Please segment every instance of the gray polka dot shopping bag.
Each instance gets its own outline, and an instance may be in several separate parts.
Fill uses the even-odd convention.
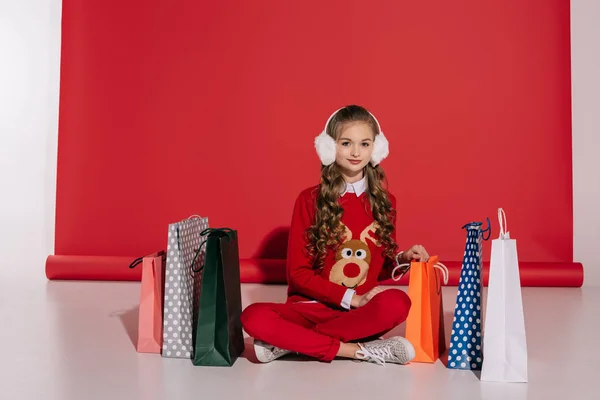
[[[170,224],[168,230],[168,237],[164,293],[163,336],[162,356],[169,358],[184,358],[191,359],[193,355],[193,336],[197,320],[200,291],[201,274],[193,272],[204,264],[205,248],[201,244],[205,239],[202,234],[209,226],[208,217],[193,216],[185,220]]]

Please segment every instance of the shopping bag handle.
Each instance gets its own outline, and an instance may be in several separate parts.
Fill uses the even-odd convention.
[[[207,228],[200,233],[200,236],[204,236],[209,235],[213,233],[225,233],[229,240],[234,231],[230,228]],[[191,266],[192,271],[196,273],[202,271],[205,265],[202,265],[197,271],[194,267],[196,260],[200,253],[204,245],[206,245],[207,239],[205,239],[200,245],[196,251]]]
[[[505,212],[502,208],[498,208],[498,217],[500,229],[499,239],[510,239],[510,235],[508,231],[506,216]]]
[[[442,272],[444,285],[446,285],[448,284],[449,274],[448,269],[445,265],[440,262],[437,262],[433,267],[438,269]]]
[[[202,249],[206,244],[207,240],[204,240],[196,251],[191,265],[191,270],[196,273],[202,271],[204,264],[197,270],[194,267],[196,260]]]
[[[480,234],[485,241],[489,240],[491,233],[491,225],[489,217],[486,217],[487,222],[489,226],[485,229],[480,231]],[[470,226],[481,226],[484,224],[481,222],[471,222],[466,224],[461,228],[464,229]],[[483,235],[487,232],[487,236]]]
[[[137,258],[133,261],[132,262],[129,266],[130,269],[136,268],[135,267],[143,262],[143,257],[138,257],[140,258]]]
[[[400,252],[396,254],[395,258],[396,262],[396,266],[392,271],[391,276],[394,281],[398,281],[407,273],[410,268],[411,263],[406,263],[400,264],[399,262],[399,258],[403,253],[404,255],[404,251],[400,251]],[[394,275],[398,269],[401,273],[398,277],[394,277]]]
[[[488,241],[491,235],[491,225],[489,217],[486,217],[487,223],[488,223],[488,227],[484,230],[481,231],[481,233],[483,240]],[[487,231],[487,237],[484,235]]]
[[[143,258],[145,257],[139,257],[132,261],[132,262],[129,266],[130,269],[132,269],[143,262]],[[162,250],[156,253],[157,256],[161,256],[163,262],[166,258],[166,254],[164,250]]]
[[[411,263],[404,263],[402,264],[398,264],[392,271],[392,279],[395,281],[399,281],[406,272],[410,269]],[[449,276],[448,270],[446,266],[440,262],[437,262],[433,267],[442,271],[444,285],[447,285]],[[394,276],[397,270],[400,270],[401,272],[400,276],[396,277]],[[438,289],[438,293],[440,293],[441,287]],[[436,272],[436,278],[437,276],[437,270]],[[398,258],[398,254],[396,258]]]
[[[434,270],[438,268],[442,272],[444,285],[448,284],[449,273],[447,267],[443,264],[439,262],[433,266]],[[440,284],[438,289],[438,284],[439,280],[437,276],[437,271],[435,271],[436,277],[436,288],[437,294],[441,294],[441,284]]]
[[[202,236],[209,235],[213,233],[224,233],[230,238],[234,231],[230,228],[224,227],[226,228],[208,228],[204,230],[199,234]]]
[[[400,264],[395,267],[392,271],[392,278],[394,281],[398,281],[407,273],[410,268],[411,264],[409,263],[403,263],[405,264]],[[398,269],[399,269],[401,273],[398,277],[394,277],[394,275]]]

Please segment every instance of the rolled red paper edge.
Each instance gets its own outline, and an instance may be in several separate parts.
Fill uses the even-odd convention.
[[[522,287],[582,287],[584,280],[584,271],[582,263],[572,262],[519,262],[519,269],[520,279]],[[447,286],[458,286],[461,272],[462,262],[442,262],[448,268],[449,276]],[[408,285],[410,273],[410,271],[399,280],[401,281],[386,280],[381,284],[390,285]],[[488,287],[489,275],[489,262],[484,262],[482,271],[483,279],[483,285]]]
[[[46,262],[46,277],[51,280],[76,280],[139,281],[141,277],[141,268],[137,267],[130,270],[129,265],[137,257],[86,256],[50,255]],[[582,287],[584,280],[584,272],[582,263],[572,262],[520,262],[519,269],[522,287]],[[272,284],[287,284],[286,259],[240,259],[240,282],[245,283]],[[444,262],[449,271],[448,286],[458,286],[462,262]],[[397,282],[390,279],[381,282],[382,285],[397,285],[408,286],[410,271]],[[489,276],[489,261],[483,264],[483,284],[487,287]]]
[[[115,281],[141,281],[141,264],[133,268],[129,268],[130,264],[138,257],[87,256],[71,255],[51,255],[47,258],[45,267],[46,277],[50,280],[92,280]]]
[[[582,287],[584,279],[583,264],[572,262],[559,263],[535,262],[520,262],[519,267],[521,286],[526,287]],[[241,283],[264,283],[279,284],[287,282],[285,260],[261,259],[246,259],[240,261]],[[456,262],[444,262],[449,271],[448,286],[457,286],[459,283],[462,261]],[[382,285],[391,285],[408,286],[410,271],[397,282],[390,279],[381,282]],[[489,261],[483,264],[483,284],[487,287],[489,276]]]

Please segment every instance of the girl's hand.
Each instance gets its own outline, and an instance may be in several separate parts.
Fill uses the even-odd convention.
[[[426,262],[428,261],[430,256],[422,245],[415,245],[411,247],[411,248],[404,252],[403,256],[407,262],[415,261]]]
[[[384,291],[385,290],[379,287],[375,287],[368,292],[362,295],[354,295],[351,301],[351,307],[356,308],[362,307],[363,306],[369,302],[374,296]]]

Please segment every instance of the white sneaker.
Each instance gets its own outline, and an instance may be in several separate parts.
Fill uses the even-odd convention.
[[[285,350],[271,345],[259,340],[254,340],[254,349],[258,360],[262,363],[268,363],[277,359],[283,356],[291,353],[291,351]]]
[[[397,336],[388,339],[372,341],[364,344],[358,343],[359,348],[361,349],[356,352],[357,359],[375,363],[379,365],[383,365],[387,362],[401,364],[407,364],[415,358],[416,352],[411,343],[407,339]]]

